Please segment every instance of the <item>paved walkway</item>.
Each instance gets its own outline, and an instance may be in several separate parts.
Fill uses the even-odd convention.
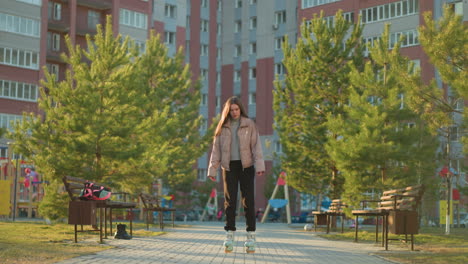
[[[245,226],[239,225],[236,234],[234,252],[226,254],[222,245],[224,238],[223,224],[215,222],[210,223],[194,223],[192,227],[182,228],[169,228],[167,234],[154,237],[136,237],[130,240],[107,239],[106,243],[117,247],[91,255],[83,256],[59,262],[61,264],[96,263],[128,264],[153,263],[176,263],[180,264],[191,263],[292,263],[297,264],[301,263],[360,264],[395,264],[372,254],[383,250],[381,247],[369,244],[348,242],[330,241],[320,238],[313,232],[307,232],[289,227],[285,224],[276,223],[268,224],[257,224],[257,250],[255,254],[246,254],[243,247],[245,239]]]

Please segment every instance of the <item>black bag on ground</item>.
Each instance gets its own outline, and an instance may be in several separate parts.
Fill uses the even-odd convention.
[[[115,233],[114,238],[117,239],[131,239],[132,237],[126,231],[126,225],[124,224],[118,224],[117,227],[117,231]]]

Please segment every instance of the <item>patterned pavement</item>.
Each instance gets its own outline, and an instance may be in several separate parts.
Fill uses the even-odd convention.
[[[104,242],[117,248],[102,251],[92,255],[82,256],[57,263],[64,264],[93,263],[131,264],[142,263],[176,263],[180,264],[207,263],[281,263],[354,264],[388,264],[395,263],[372,254],[383,251],[382,247],[371,244],[336,241],[330,241],[319,237],[313,232],[306,232],[299,228],[291,228],[281,223],[257,224],[257,251],[253,254],[246,254],[243,246],[245,239],[245,225],[238,225],[238,230],[235,237],[235,245],[233,253],[225,253],[222,244],[225,236],[222,222],[195,222],[189,227],[167,228],[168,233],[160,236],[152,237],[135,237],[130,240],[109,239]]]

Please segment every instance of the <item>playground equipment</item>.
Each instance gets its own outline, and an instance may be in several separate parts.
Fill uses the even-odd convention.
[[[291,213],[289,201],[289,195],[288,188],[287,184],[285,180],[286,178],[286,174],[285,172],[281,172],[279,176],[275,187],[271,197],[268,203],[265,211],[261,220],[261,223],[264,223],[267,217],[268,217],[269,211],[271,207],[276,208],[281,208],[285,206],[286,206],[287,222],[289,224],[291,224]],[[285,199],[274,199],[277,193],[279,186],[284,186]]]
[[[32,171],[33,165],[23,160],[17,159],[12,159],[11,155],[7,158],[0,158],[0,216],[9,217],[13,218],[13,220],[17,217],[27,217],[29,218],[38,217],[38,205],[44,195],[43,185],[45,182],[41,180],[41,176],[33,170]]]
[[[216,188],[213,188],[211,192],[210,196],[207,202],[202,214],[200,218],[200,221],[204,221],[205,216],[208,212],[211,215],[215,216],[218,210],[218,205],[216,197],[217,197],[217,193]],[[211,202],[213,198],[215,202],[211,203]]]

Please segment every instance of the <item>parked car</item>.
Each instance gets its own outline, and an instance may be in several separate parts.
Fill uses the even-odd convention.
[[[460,222],[460,227],[464,228],[468,226],[468,214],[460,214],[460,218],[459,216]],[[453,218],[453,225],[454,227],[458,227],[458,219],[456,215],[454,215]]]
[[[312,215],[308,212],[301,212],[301,213],[297,215],[293,215],[292,218],[292,223],[313,223],[313,215]]]

